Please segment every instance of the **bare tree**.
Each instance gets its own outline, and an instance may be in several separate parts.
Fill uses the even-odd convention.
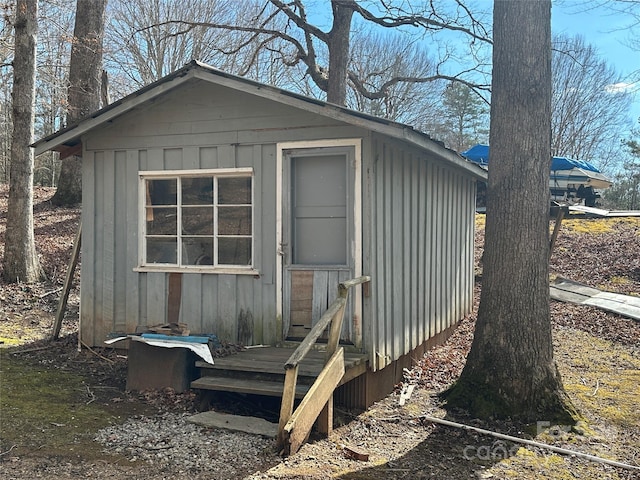
[[[440,79],[456,80],[467,83],[475,88],[488,89],[488,85],[479,85],[465,79],[465,71],[452,75],[444,73],[442,61],[450,57],[448,53],[438,62],[434,74],[427,77],[394,76],[372,90],[354,71],[349,70],[352,21],[355,15],[364,23],[385,28],[413,28],[420,33],[436,34],[444,31],[462,35],[469,40],[469,50],[491,43],[482,24],[460,0],[447,3],[448,10],[436,11],[434,2],[430,2],[423,11],[414,9],[411,2],[402,2],[399,6],[388,2],[371,3],[373,8],[368,9],[355,0],[331,0],[332,16],[330,29],[325,30],[311,22],[305,4],[302,0],[269,0],[266,4],[250,22],[244,24],[206,21],[169,21],[164,23],[178,24],[182,26],[181,32],[203,27],[236,32],[252,33],[251,40],[244,45],[252,49],[269,49],[279,53],[283,64],[289,66],[304,66],[305,73],[319,89],[326,93],[327,101],[343,105],[347,102],[347,81],[364,97],[374,100],[387,96],[390,88],[399,83],[422,83]],[[286,28],[274,25],[283,15],[286,20]],[[466,55],[473,60],[475,55]],[[483,66],[481,61],[475,67]]]
[[[4,183],[9,181],[11,135],[12,131],[11,102],[12,72],[11,69],[14,51],[14,35],[12,22],[13,16],[12,4],[7,3],[0,5],[0,116],[0,182]]]
[[[425,78],[431,76],[435,71],[435,62],[429,56],[422,45],[416,40],[400,32],[390,31],[383,35],[365,30],[354,32],[351,39],[351,58],[349,64],[352,72],[369,91],[378,90],[391,79],[399,77]],[[431,127],[438,117],[437,106],[440,101],[440,95],[446,83],[442,81],[435,80],[430,82],[400,82],[389,86],[386,91],[386,95],[373,100],[359,93],[358,87],[348,82],[346,105],[352,109],[425,129]]]
[[[100,107],[100,100],[102,64],[102,55],[106,0],[93,0],[92,2],[77,0],[76,15],[70,62],[68,100],[67,123],[71,125]],[[81,157],[73,155],[63,161],[57,190],[51,200],[54,205],[73,205],[81,202],[82,197],[81,176]]]
[[[37,27],[37,0],[18,0],[16,5],[15,20],[15,49],[12,99],[13,107],[13,132],[11,150],[10,185],[3,266],[4,270],[3,275],[7,282],[32,282],[42,279],[43,273],[36,252],[33,225],[33,193],[32,189],[34,160],[33,150],[30,146],[34,135],[34,117]]]
[[[63,127],[67,113],[67,98],[69,66],[75,8],[75,0],[58,0],[52,1],[42,0],[39,9],[38,74],[36,85],[36,119],[35,128],[36,136],[42,137],[53,133]],[[34,182],[41,185],[55,187],[60,171],[60,161],[58,152],[47,152],[35,158]]]
[[[240,53],[249,35],[243,32],[220,31],[199,25],[185,32],[180,22],[224,21],[233,24],[246,22],[248,17],[257,15],[260,6],[257,1],[239,0],[217,0],[213,1],[193,0],[117,0],[112,2],[109,10],[110,20],[106,35],[106,62],[114,77],[118,96],[157,80],[181,67],[188,62],[195,59],[208,63],[222,70],[252,77],[269,75],[272,82],[278,77],[274,73],[274,56],[267,51],[261,51],[259,55],[248,58],[253,53],[246,49]]]
[[[552,62],[553,87],[552,116],[552,155],[563,156],[590,161],[602,168],[610,167],[620,156],[620,134],[628,125],[628,113],[631,99],[629,93],[616,90],[615,86],[622,80],[604,59],[600,58],[595,47],[586,44],[581,37],[573,37],[559,36],[554,39],[554,50]]]
[[[478,418],[493,416],[517,418],[528,422],[538,420],[574,422],[575,413],[565,392],[553,358],[549,298],[549,230],[548,226],[551,111],[551,33],[550,22],[551,0],[523,2],[496,0],[494,4],[494,41],[490,138],[491,146],[482,289],[474,340],[460,379],[448,393],[448,405],[462,407]]]

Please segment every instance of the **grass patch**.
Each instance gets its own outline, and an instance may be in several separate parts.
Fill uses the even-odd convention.
[[[563,379],[565,389],[589,425],[581,430],[582,434],[573,432],[562,432],[562,438],[553,438],[546,432],[539,434],[535,439],[545,444],[560,440],[560,446],[608,459],[632,458],[640,453],[640,448],[632,446],[621,437],[621,432],[637,429],[640,424],[640,411],[637,407],[640,378],[640,358],[631,354],[628,348],[596,337],[579,330],[558,329],[554,331],[556,360]],[[583,478],[620,478],[614,470],[600,463],[571,458],[540,449],[533,450],[521,447],[515,455],[499,462],[488,471],[497,478],[533,478],[549,480]],[[634,463],[623,460],[618,460],[624,463]]]
[[[82,377],[56,369],[32,364],[24,361],[18,356],[14,356],[5,351],[0,351],[0,416],[2,420],[0,434],[0,446],[3,452],[16,445],[12,453],[18,455],[33,453],[44,456],[80,456],[84,459],[105,458],[100,445],[92,441],[96,431],[112,423],[122,421],[120,417],[107,410],[105,406],[91,401],[90,390]]]
[[[561,229],[565,232],[577,234],[590,234],[594,235],[612,233],[615,229],[624,225],[628,225],[633,227],[640,228],[640,219],[636,217],[610,217],[606,218],[568,218],[563,220]],[[640,235],[640,230],[638,230],[636,235]]]

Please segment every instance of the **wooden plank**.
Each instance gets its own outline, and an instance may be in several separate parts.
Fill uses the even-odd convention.
[[[166,322],[167,315],[166,306],[166,297],[167,289],[166,274],[158,272],[150,272],[145,274],[147,295],[146,302],[146,310],[147,312],[146,325],[150,326]]]
[[[346,298],[340,296],[329,308],[318,322],[307,336],[301,343],[285,364],[285,368],[289,368],[301,362],[302,360],[313,346],[318,338],[327,327],[338,311],[343,308],[346,302]]]
[[[185,146],[183,149],[182,167],[181,168],[189,170],[190,169],[194,170],[200,168],[200,148],[193,146]]]
[[[436,284],[434,280],[435,270],[435,246],[434,241],[436,200],[435,191],[434,166],[433,162],[429,162],[427,173],[428,182],[427,193],[427,211],[426,224],[428,227],[425,235],[425,240],[427,244],[426,254],[425,275],[425,280],[426,286],[425,297],[427,313],[427,324],[425,334],[427,338],[431,338],[435,333],[435,317],[434,292]]]
[[[640,308],[631,304],[626,304],[622,302],[601,297],[598,295],[588,299],[583,303],[586,305],[595,306],[603,310],[613,312],[633,319],[640,320]]]
[[[180,318],[180,308],[182,292],[182,273],[169,273],[167,304],[167,323],[178,323]]]
[[[183,157],[183,151],[181,147],[177,148],[165,148],[163,151],[164,165],[164,169],[169,170],[178,170],[183,168],[182,155]]]
[[[328,436],[332,433],[333,429],[334,413],[334,407],[333,394],[331,394],[325,405],[322,409],[317,419],[316,425],[319,433],[323,435]]]
[[[555,284],[550,285],[550,295],[552,299],[556,300],[585,305],[594,306],[603,310],[619,314],[629,318],[640,320],[640,298],[608,292],[604,292],[570,280],[564,279],[559,279]]]
[[[320,318],[329,305],[328,300],[328,288],[331,288],[328,283],[329,277],[328,271],[324,270],[317,270],[313,272],[312,287],[312,302],[311,325],[315,324]],[[335,286],[337,290],[337,283]]]
[[[417,205],[418,205],[417,215],[420,220],[418,223],[417,242],[417,255],[416,259],[417,285],[416,289],[417,293],[418,325],[417,335],[419,344],[427,340],[428,324],[428,314],[426,300],[426,296],[428,292],[427,286],[425,278],[428,270],[426,264],[428,244],[426,236],[427,228],[427,211],[428,207],[427,198],[427,168],[425,162],[419,162],[418,172],[416,175],[419,180],[418,187],[416,187],[418,191]]]
[[[182,276],[181,289],[181,298],[179,306],[180,310],[180,322],[187,324],[192,334],[197,333],[203,334],[210,333],[216,333],[204,328],[202,308],[203,302],[202,287],[203,275],[196,273],[190,273]]]
[[[355,325],[355,299],[358,298],[362,299],[362,287],[350,289],[347,299],[347,303],[344,307],[342,326],[342,330],[340,333],[340,340],[348,343],[350,342],[355,344],[355,335],[354,331]],[[340,288],[330,287],[336,284],[334,279],[337,280],[338,285],[350,284],[353,279],[353,270],[338,270],[329,273],[329,305],[333,302],[340,293]]]
[[[216,293],[218,288],[218,275],[201,275],[201,292],[197,292],[201,295],[200,301],[201,305],[201,333],[213,333],[219,335],[218,329],[218,325],[216,321],[217,315],[217,306],[218,298]]]
[[[344,349],[340,348],[329,361],[325,368],[284,427],[280,437],[283,438],[285,454],[289,455],[296,453],[307,438],[313,425],[324,406],[331,397],[335,389],[344,374]]]
[[[391,196],[391,230],[387,233],[390,235],[391,255],[392,264],[385,279],[387,287],[391,293],[392,313],[387,319],[389,326],[388,332],[390,347],[391,362],[404,353],[405,320],[404,301],[404,279],[406,270],[403,263],[404,235],[403,221],[404,217],[404,186],[403,182],[404,172],[401,154],[395,145],[393,149],[391,189],[385,193]]]
[[[345,301],[340,309],[336,312],[330,325],[329,334],[327,345],[327,352],[326,350],[327,359],[331,358],[337,349],[340,340],[340,336],[342,329],[342,325],[344,320],[344,316],[346,303],[348,299],[348,290],[345,289],[344,295]]]
[[[409,152],[403,151],[401,156],[402,162],[402,203],[403,243],[401,244],[402,252],[402,295],[401,306],[403,314],[395,319],[400,325],[394,330],[403,332],[400,339],[400,351],[395,354],[394,358],[407,353],[411,351],[411,336],[414,319],[412,315],[412,304],[413,296],[411,290],[411,273],[416,269],[411,267],[415,265],[411,256],[411,246],[413,242],[412,233],[413,222],[411,216],[412,212],[411,197],[411,173],[410,169],[411,157]]]
[[[219,332],[218,335],[220,340],[234,342],[236,341],[237,331],[237,306],[236,275],[218,275],[217,315],[217,320]]]
[[[217,147],[214,146],[210,147],[200,147],[199,152],[199,158],[200,168],[206,169],[215,168],[218,166],[218,158]]]
[[[593,297],[600,299],[614,301],[620,303],[634,306],[640,308],[640,297],[620,294],[609,292],[604,291],[600,292]]]
[[[198,362],[197,366],[201,368],[214,369],[235,369],[238,364],[242,369],[246,365],[251,365],[251,371],[262,372],[284,373],[284,364],[290,358],[293,348],[271,347],[262,347],[243,350],[235,354],[217,358],[215,364],[211,365],[206,363]],[[300,368],[316,369],[316,375],[320,372],[324,365],[326,360],[324,351],[320,350],[311,350],[299,364]],[[366,355],[361,353],[347,352],[344,356],[345,368],[365,363]]]
[[[100,252],[101,256],[102,271],[99,279],[102,289],[102,299],[95,327],[95,340],[100,341],[106,339],[107,335],[115,329],[114,316],[116,298],[115,293],[115,210],[116,184],[115,177],[115,151],[107,150],[100,159],[100,152],[96,152],[96,159],[103,164],[103,175],[98,181],[102,186],[102,195],[97,202],[97,208],[101,213],[101,230],[99,234],[102,238],[102,243]]]
[[[113,191],[114,197],[113,208],[114,212],[113,223],[114,234],[113,238],[114,264],[113,272],[114,278],[114,289],[113,332],[127,332],[127,326],[127,278],[129,273],[135,265],[128,267],[127,262],[128,239],[129,235],[127,220],[128,210],[137,210],[138,202],[138,196],[129,197],[129,186],[127,181],[128,169],[128,151],[116,151],[114,157],[114,180]]]
[[[279,448],[284,448],[285,440],[284,428],[292,416],[295,397],[295,393],[297,385],[298,369],[297,365],[286,371],[284,386],[282,392],[281,410],[280,413],[278,431],[278,436],[277,440]]]
[[[420,311],[420,300],[421,296],[419,289],[420,255],[419,257],[420,248],[421,228],[424,223],[424,217],[420,217],[419,190],[420,179],[419,170],[419,159],[412,158],[410,174],[410,197],[411,213],[410,220],[412,225],[411,234],[410,257],[410,262],[408,267],[410,271],[410,294],[411,318],[409,350],[412,350],[422,343],[420,335],[420,325],[422,318]]]
[[[63,288],[62,294],[60,298],[52,332],[52,338],[57,339],[59,335],[67,304],[69,293],[71,289],[73,277],[78,263],[80,249],[82,229],[82,223],[80,222],[73,246],[71,255],[68,266]]]
[[[291,339],[301,339],[305,337],[311,330],[311,328],[297,325],[289,327],[288,334],[288,338]]]
[[[290,309],[291,326],[301,326],[310,328],[312,324],[313,292],[313,287],[314,271],[291,270]]]
[[[195,380],[190,384],[191,388],[219,391],[226,391],[239,393],[281,397],[283,393],[283,384],[279,382],[274,382],[253,379],[249,381],[241,378],[217,377],[209,376]],[[302,398],[309,389],[308,385],[301,384],[296,386],[295,398]]]
[[[126,208],[126,227],[125,232],[126,256],[125,265],[126,271],[124,284],[126,301],[125,318],[125,329],[126,333],[135,332],[141,315],[140,308],[141,291],[139,287],[140,283],[140,273],[133,271],[139,261],[139,234],[131,235],[130,232],[139,232],[138,208]],[[142,169],[143,157],[141,152],[137,150],[128,150],[126,161],[126,204],[138,206],[140,202],[138,188],[138,171]]]
[[[220,167],[232,168],[236,167],[236,148],[234,144],[230,144],[228,145],[220,145],[218,148],[218,161]],[[228,124],[222,128],[226,128],[229,126]]]
[[[559,207],[556,218],[554,223],[554,227],[550,242],[549,254],[551,255],[553,251],[557,237],[559,233],[562,221],[565,215],[566,207]]]
[[[91,186],[96,185],[96,177],[99,177],[94,155],[83,151],[82,181],[88,194],[83,197],[81,215],[81,221],[85,232],[83,244],[81,248],[81,255],[83,260],[80,268],[82,293],[80,297],[80,320],[78,340],[94,346],[94,327],[97,291],[95,266],[96,262],[96,239],[97,235],[96,228],[97,223],[95,217],[97,192],[91,190]]]

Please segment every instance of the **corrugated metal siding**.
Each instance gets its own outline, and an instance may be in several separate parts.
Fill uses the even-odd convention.
[[[366,222],[372,236],[368,258],[370,264],[363,267],[372,275],[372,293],[371,304],[366,310],[370,316],[369,322],[365,322],[366,341],[374,369],[380,369],[417,347],[433,336],[454,324],[472,309],[473,283],[473,257],[475,194],[474,180],[447,165],[432,160],[413,150],[407,149],[399,142],[375,136],[371,156],[373,164],[370,176],[370,189],[365,189],[371,200],[370,222]]]
[[[138,325],[150,325],[166,322],[168,279],[167,273],[142,273],[133,271],[138,261],[138,172],[145,170],[244,167],[253,167],[255,180],[254,233],[255,240],[254,265],[261,276],[184,273],[179,321],[187,323],[193,333],[216,333],[222,340],[237,341],[240,319],[252,319],[253,327],[250,343],[272,344],[282,339],[282,321],[276,318],[276,221],[276,142],[320,138],[360,137],[365,133],[360,129],[266,100],[238,94],[231,95],[220,87],[206,83],[172,94],[114,121],[112,125],[83,138],[83,180],[84,184],[83,213],[81,328],[83,342],[99,346],[110,332],[133,332]]]

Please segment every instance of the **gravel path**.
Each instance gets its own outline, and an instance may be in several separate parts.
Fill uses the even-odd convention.
[[[107,452],[124,455],[132,461],[142,460],[161,468],[170,468],[174,473],[192,478],[196,475],[215,472],[215,478],[220,480],[241,478],[246,474],[261,468],[269,458],[273,458],[274,441],[263,437],[217,429],[211,430],[190,423],[186,420],[192,414],[184,413],[167,413],[153,418],[139,417],[129,419],[123,424],[113,426],[100,430],[94,439],[104,446]]]

